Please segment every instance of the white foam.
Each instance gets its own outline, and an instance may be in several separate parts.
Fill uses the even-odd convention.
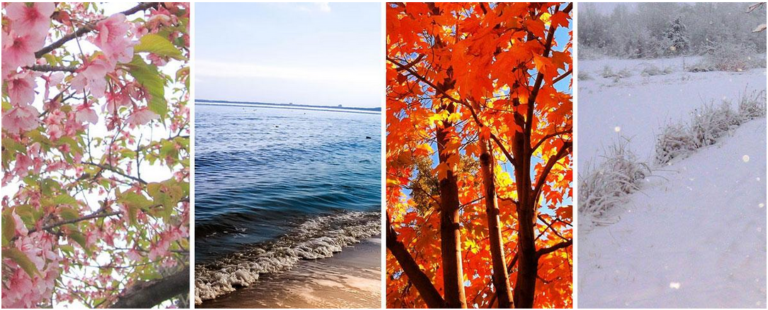
[[[371,237],[380,234],[380,212],[347,212],[339,214],[320,217],[308,220],[302,224],[293,232],[270,243],[257,245],[245,250],[230,255],[208,264],[195,266],[195,304],[199,305],[205,300],[210,300],[234,291],[238,288],[249,286],[258,280],[260,274],[273,273],[289,269],[302,259],[318,259],[330,257],[335,253],[340,252],[343,248]]]

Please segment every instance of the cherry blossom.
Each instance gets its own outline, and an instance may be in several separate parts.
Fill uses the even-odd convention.
[[[44,39],[50,26],[50,17],[56,8],[53,2],[35,2],[30,5],[22,2],[14,2],[16,3],[11,3],[6,6],[7,17],[13,22],[14,28],[18,33],[20,35],[31,35],[43,38]]]
[[[138,4],[124,13],[106,14],[102,4],[57,2],[53,3],[4,3],[2,7],[2,135],[3,140],[2,167],[2,206],[4,225],[10,215],[15,225],[13,232],[3,229],[3,265],[2,306],[14,308],[30,308],[72,306],[107,307],[124,297],[124,292],[144,277],[161,280],[169,272],[176,272],[189,263],[188,227],[189,223],[189,139],[188,44],[190,16],[189,5],[167,2]],[[176,192],[171,202],[150,189],[158,183]],[[163,48],[157,51],[157,39],[148,41],[140,50],[141,36],[156,33]],[[180,300],[179,296],[168,296],[170,301],[156,306],[171,306]]]
[[[96,112],[91,108],[90,104],[80,104],[82,105],[77,106],[76,111],[76,118],[77,122],[88,122],[95,125],[98,121],[98,116]]]
[[[32,65],[35,63],[35,58],[34,53],[39,49],[43,47],[44,42],[44,38],[40,38],[30,34],[24,35],[19,35],[13,30],[7,34],[4,30],[2,36],[2,75],[5,77],[10,73],[15,71],[17,67]]]
[[[96,29],[98,34],[93,41],[95,45],[102,49],[104,53],[113,65],[117,62],[125,63],[130,62],[133,56],[133,47],[135,44],[127,35],[130,28],[130,24],[126,22],[126,17],[122,14],[116,14],[98,23]]]
[[[89,64],[72,80],[71,85],[79,94],[89,90],[93,96],[100,97],[104,96],[107,87],[105,76],[110,71],[113,66],[104,59],[100,57]]]
[[[146,108],[138,108],[134,113],[130,115],[126,121],[128,123],[135,126],[142,125],[146,124],[153,120],[159,119],[159,115],[158,115]]]
[[[30,71],[24,73],[18,74],[7,80],[6,81],[6,86],[11,100],[11,104],[17,105],[24,104],[29,104],[33,102],[35,95],[35,75]]]
[[[8,111],[3,113],[2,121],[2,128],[11,133],[22,133],[37,128],[39,121],[38,117],[39,113],[32,105],[22,104],[12,108]]]

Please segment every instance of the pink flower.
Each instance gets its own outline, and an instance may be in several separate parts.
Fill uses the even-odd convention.
[[[10,99],[13,105],[29,104],[33,102],[35,97],[35,76],[29,72],[14,75],[11,79],[5,81]]]
[[[62,137],[64,133],[59,125],[52,125],[48,127],[48,132],[50,139],[55,141]]]
[[[32,105],[22,104],[11,109],[4,113],[2,119],[2,126],[4,130],[15,134],[20,132],[22,133],[37,128],[39,122],[38,117],[39,113]]]
[[[97,230],[99,229],[93,229],[95,230],[90,230],[85,233],[86,237],[86,244],[90,246],[91,245],[95,244],[98,240],[100,240],[102,236],[101,231]]]
[[[106,89],[106,74],[115,67],[106,62],[106,60],[99,58],[89,64],[72,79],[71,86],[75,89],[77,93],[82,93],[89,89],[93,96],[100,97],[104,96]]]
[[[137,126],[139,125],[143,125],[148,123],[152,120],[159,119],[160,116],[144,107],[137,109],[128,117],[126,121],[130,124]]]
[[[15,166],[13,171],[14,175],[22,178],[28,175],[29,168],[34,164],[31,158],[23,154],[19,153],[16,158]]]
[[[98,117],[97,113],[93,110],[89,104],[80,104],[76,109],[76,121],[81,123],[86,121],[92,124],[96,124],[98,121]]]
[[[104,107],[110,114],[114,114],[119,107],[128,106],[131,104],[131,99],[129,95],[123,92],[117,92],[113,93],[107,94],[107,103]]]
[[[49,96],[49,89],[56,86],[62,82],[64,78],[64,74],[61,72],[57,72],[51,74],[47,76],[42,76],[42,77],[45,81],[45,87],[44,100],[48,100]]]
[[[11,26],[15,31],[21,35],[31,34],[45,38],[48,32],[50,25],[50,17],[53,13],[55,9],[54,3],[50,2],[36,2],[29,5],[23,2],[9,3],[6,7],[7,16],[12,22]]]
[[[142,259],[142,255],[136,250],[134,249],[130,249],[126,254],[126,256],[130,259],[134,261],[138,261]]]
[[[14,211],[12,211],[12,216],[14,220],[15,224],[15,230],[17,235],[22,235],[24,236],[28,234],[28,229],[27,229],[25,224],[19,215]]]
[[[42,270],[45,266],[45,260],[43,256],[43,251],[40,243],[39,245],[36,239],[29,236],[21,236],[16,243],[17,248],[25,254],[31,262],[33,262],[38,270]]]
[[[36,59],[34,53],[44,45],[44,38],[40,39],[28,34],[26,35],[19,35],[12,31],[10,33],[2,32],[2,73],[4,77],[13,72],[20,66],[26,66],[35,64]]]
[[[131,61],[133,57],[133,47],[135,43],[128,36],[128,32],[130,25],[123,14],[115,14],[108,18],[97,23],[96,28],[98,32],[97,36],[93,39],[93,43],[101,49],[113,65],[117,62],[126,63]]]
[[[148,255],[149,259],[153,261],[156,259],[167,255],[169,251],[168,250],[170,246],[170,242],[169,237],[164,234],[160,234],[160,239],[157,244],[152,245]]]
[[[16,308],[30,308],[34,306],[32,296],[32,292],[36,291],[35,286],[30,278],[22,268],[16,268],[11,275],[7,285],[10,289],[4,289],[2,300],[3,307]]]

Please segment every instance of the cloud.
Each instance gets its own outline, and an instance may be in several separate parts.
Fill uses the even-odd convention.
[[[317,2],[316,5],[318,7],[321,12],[327,12],[325,13],[331,12],[331,8],[328,2]]]
[[[195,65],[196,76],[210,78],[263,78],[288,80],[321,83],[344,83],[366,87],[380,87],[379,71],[374,67],[369,68],[359,67],[343,67],[339,66],[329,67],[297,67],[269,65],[254,63],[233,63],[216,61],[196,60]]]
[[[311,12],[317,11],[325,13],[328,13],[332,11],[329,2],[315,2],[313,3],[307,3],[311,5],[306,5],[302,4],[297,7],[300,11]]]

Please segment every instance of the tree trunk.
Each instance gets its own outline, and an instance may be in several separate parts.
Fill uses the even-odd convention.
[[[386,224],[386,246],[396,259],[410,280],[414,285],[419,293],[426,303],[429,308],[441,308],[445,306],[444,300],[433,284],[424,272],[420,268],[418,264],[410,254],[404,244],[397,239],[397,234],[391,226],[389,216],[387,213]]]
[[[190,269],[188,265],[186,267],[172,275],[159,279],[147,282],[140,282],[126,289],[115,303],[110,306],[110,308],[151,308],[173,297],[189,292],[190,284]]]
[[[509,285],[509,276],[507,270],[501,231],[499,215],[499,210],[495,191],[494,170],[494,158],[488,146],[489,142],[486,138],[481,138],[479,142],[481,146],[481,170],[485,192],[486,213],[487,213],[490,242],[493,270],[493,282],[497,292],[499,308],[511,308],[512,296]]]
[[[465,293],[462,264],[460,227],[459,222],[459,194],[456,176],[449,170],[446,177],[439,181],[441,209],[441,250],[444,287],[446,306],[450,308],[467,308]],[[452,124],[445,122],[445,126],[439,129],[436,135],[438,148],[439,160],[440,164],[448,162],[449,155],[460,156],[454,153],[444,154],[445,145],[449,142],[448,134],[452,129]],[[452,114],[454,109],[452,105],[448,109]]]
[[[515,171],[519,201],[517,206],[518,224],[518,262],[517,277],[514,289],[514,307],[519,308],[533,308],[538,265],[538,261],[536,253],[534,231],[534,208],[532,183],[530,173],[531,168],[530,139],[530,131],[526,127],[523,132],[516,132],[512,149],[517,164]],[[521,114],[515,114],[515,121],[518,125],[526,126],[526,121]],[[532,117],[530,110],[528,118]]]

